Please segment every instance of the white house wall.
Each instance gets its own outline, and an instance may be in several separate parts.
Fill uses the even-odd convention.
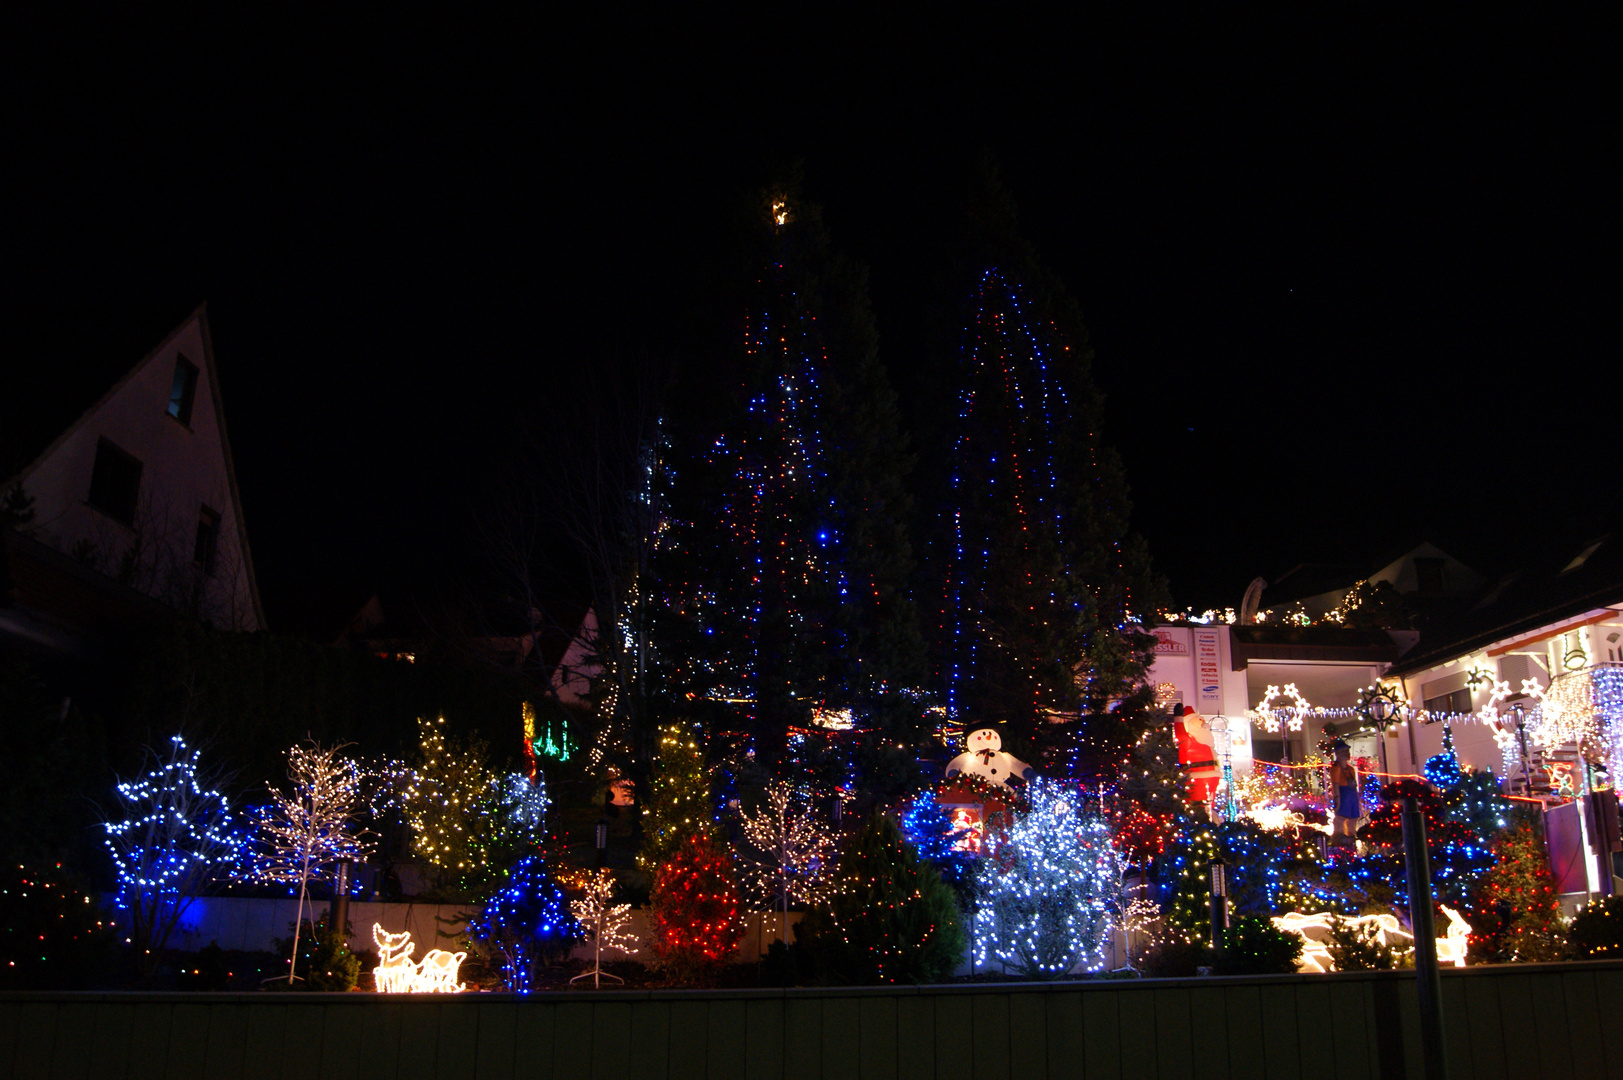
[[[208,362],[202,312],[193,315],[17,478],[35,501],[34,535],[66,553],[78,552],[102,572],[116,576],[139,533],[142,559],[127,583],[171,606],[187,610],[202,571],[192,563],[200,510],[204,505],[220,514],[215,564],[196,610],[211,622],[231,629],[254,630],[260,627],[245,539],[241,534],[212,362]],[[119,522],[87,503],[99,439],[104,437],[142,463],[135,528]],[[167,413],[176,361],[180,355],[199,368],[190,423],[183,424]]]

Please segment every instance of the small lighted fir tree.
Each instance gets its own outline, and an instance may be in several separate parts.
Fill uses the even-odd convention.
[[[1369,823],[1359,831],[1359,837],[1367,846],[1367,854],[1349,862],[1346,873],[1351,880],[1378,884],[1396,898],[1407,896],[1402,829],[1404,793],[1416,795],[1425,824],[1434,891],[1437,902],[1472,913],[1472,897],[1479,879],[1493,865],[1492,836],[1483,836],[1457,813],[1464,802],[1459,788],[1444,792],[1421,780],[1399,780],[1385,786],[1383,802],[1371,812]]]
[[[305,747],[294,747],[287,750],[290,792],[269,788],[273,803],[256,823],[256,844],[253,853],[253,874],[262,880],[299,885],[299,899],[292,941],[288,981],[293,982],[309,882],[329,876],[341,860],[363,860],[368,851],[357,820],[362,810],[360,770],[354,761],[338,755],[341,747],[325,748],[313,743]],[[342,937],[343,927],[331,927],[330,932]]]
[[[412,777],[401,800],[413,834],[413,850],[434,869],[437,886],[463,890],[477,889],[491,874],[495,857],[493,846],[504,828],[495,777],[485,765],[487,749],[479,739],[461,741],[446,737],[443,716],[432,722],[419,718],[419,750]]]
[[[469,939],[486,953],[500,957],[505,987],[511,992],[528,993],[535,987],[536,967],[550,950],[561,948],[579,936],[579,926],[562,891],[549,875],[544,858],[538,853],[524,856],[510,868],[499,886],[467,929]]]
[[[695,726],[689,723],[661,725],[648,797],[642,809],[644,837],[637,864],[645,873],[656,874],[687,837],[698,833],[713,835],[714,817],[704,751]]]
[[[145,753],[152,766],[141,779],[119,782],[114,789],[122,817],[104,822],[106,841],[118,875],[118,904],[128,928],[126,940],[134,946],[144,975],[155,972],[163,949],[195,897],[212,882],[228,879],[243,854],[244,840],[227,801],[198,770],[201,751],[192,749],[176,734],[161,757],[149,747]]]
[[[852,839],[838,861],[837,890],[829,905],[837,948],[836,961],[854,983],[934,982],[949,977],[965,952],[966,932],[955,896],[932,867],[920,860],[895,823],[876,813]]]
[[[594,988],[600,987],[603,978],[623,983],[623,979],[602,971],[602,949],[606,947],[629,953],[637,953],[637,939],[628,930],[630,918],[630,904],[610,905],[616,881],[611,871],[605,868],[580,874],[574,884],[580,891],[580,897],[570,902],[571,911],[583,935],[593,943],[593,965],[590,971],[571,979],[572,983],[589,977],[593,979]]]
[[[1476,895],[1470,946],[1473,957],[1484,962],[1523,962],[1560,960],[1563,947],[1556,883],[1550,871],[1542,836],[1534,820],[1522,819],[1493,842],[1493,865],[1483,876]]]
[[[825,900],[831,889],[835,847],[831,832],[815,817],[805,794],[786,781],[778,780],[769,785],[763,803],[753,811],[741,812],[740,819],[746,843],[740,852],[741,877],[751,893],[781,910],[783,937],[787,940],[789,906],[793,903],[815,905]]]
[[[976,857],[959,845],[964,830],[955,825],[932,790],[918,792],[906,805],[899,820],[900,827],[920,858],[935,868],[945,882],[963,899],[972,886]]]
[[[650,948],[656,964],[681,981],[705,980],[734,956],[744,933],[731,852],[704,832],[696,832],[683,841],[657,873],[651,893],[652,937]]]
[[[991,837],[978,875],[974,921],[977,964],[993,959],[1033,979],[1064,976],[1080,964],[1094,971],[1104,964],[1103,946],[1109,932],[1121,879],[1121,865],[1107,824],[1097,815],[1084,810],[1076,794],[1051,781],[1036,780],[1028,788],[1029,809],[1017,815],[1006,834]]]
[[[1157,876],[1164,890],[1163,925],[1167,937],[1195,943],[1209,939],[1211,926],[1210,907],[1211,893],[1210,864],[1221,855],[1216,831],[1208,821],[1190,819],[1178,842],[1169,846],[1167,853],[1158,863]]]

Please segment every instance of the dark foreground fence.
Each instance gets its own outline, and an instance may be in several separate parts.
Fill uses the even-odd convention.
[[[484,994],[408,998],[360,994],[0,994],[0,1075],[21,1078],[388,1078],[609,1080],[613,1078],[1002,1078],[1079,1077],[1120,1080],[1257,1078],[1261,1080],[1423,1080],[1412,973],[1352,973],[1329,975],[835,990],[549,993],[524,998]],[[1442,983],[1452,1078],[1623,1080],[1623,962],[1472,968],[1446,971]]]

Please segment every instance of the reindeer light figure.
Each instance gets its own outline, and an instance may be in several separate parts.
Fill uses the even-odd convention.
[[[454,993],[464,989],[458,978],[459,966],[466,956],[466,952],[452,953],[437,949],[432,950],[416,965],[409,960],[415,946],[410,940],[410,931],[390,935],[378,924],[374,924],[373,938],[379,949],[380,961],[373,973],[376,990],[382,993],[424,993],[431,992]]]

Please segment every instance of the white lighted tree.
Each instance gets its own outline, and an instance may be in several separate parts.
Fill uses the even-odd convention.
[[[274,804],[259,818],[253,869],[256,877],[269,881],[299,884],[299,903],[294,923],[293,946],[288,981],[293,982],[303,913],[310,881],[331,875],[341,860],[364,858],[368,849],[362,837],[358,819],[364,808],[361,771],[354,760],[338,756],[343,747],[325,748],[313,743],[306,747],[292,747],[288,752],[290,792],[269,788]]]
[[[180,735],[175,735],[163,755],[149,747],[144,751],[151,767],[141,779],[118,782],[115,793],[122,817],[105,821],[106,841],[118,874],[118,905],[127,912],[128,940],[137,950],[143,972],[151,974],[165,945],[197,893],[212,882],[228,878],[242,851],[242,838],[226,800],[199,771],[200,750],[191,749]]]
[[[1105,821],[1082,808],[1076,795],[1053,781],[1036,780],[1027,787],[1030,810],[1017,816],[1005,834],[990,836],[976,883],[975,946],[977,963],[995,959],[1032,978],[1061,977],[1082,963],[1092,970],[1101,967],[1121,875],[1120,859]]]
[[[594,958],[592,969],[574,978],[571,983],[591,976],[596,989],[604,977],[620,983],[624,981],[600,968],[603,947],[616,948],[626,953],[636,953],[636,939],[628,930],[630,919],[630,904],[609,905],[615,884],[612,872],[606,868],[582,874],[574,884],[581,890],[581,897],[570,902],[571,913],[584,931],[593,940]]]
[[[824,901],[830,895],[836,850],[832,835],[814,816],[806,798],[790,783],[779,780],[768,786],[764,802],[753,812],[741,812],[741,821],[746,844],[741,847],[738,864],[745,884],[763,900],[779,908],[782,914],[782,931],[787,941],[788,908],[792,902],[815,905]]]

